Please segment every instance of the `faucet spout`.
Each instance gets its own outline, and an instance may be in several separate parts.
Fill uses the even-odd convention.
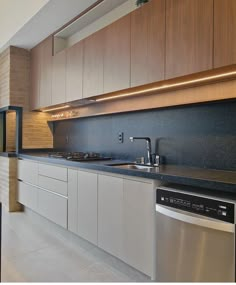
[[[148,160],[147,164],[150,165],[152,165],[153,164],[152,157],[151,143],[151,139],[148,137],[130,137],[130,141],[133,142],[136,140],[145,140],[146,142],[147,156]]]

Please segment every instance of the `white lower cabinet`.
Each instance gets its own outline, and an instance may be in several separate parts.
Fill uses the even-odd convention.
[[[18,163],[18,173],[17,175],[18,179],[22,180],[22,181],[36,185],[38,184],[38,163],[36,162],[25,160],[20,160],[19,158]]]
[[[38,193],[38,213],[50,220],[61,226],[65,228],[67,228],[67,199],[63,197],[50,192],[45,191],[39,188]]]
[[[35,211],[37,211],[38,207],[38,188],[33,186],[29,184],[26,184],[21,181],[18,181],[18,202],[30,208]]]
[[[98,180],[98,246],[115,256],[121,259],[133,267],[151,277],[154,277],[154,256],[155,212],[155,193],[153,184],[135,180],[102,175],[99,175]]]
[[[124,254],[123,251],[123,180],[124,179],[110,176],[100,175],[98,177],[98,245],[99,247],[117,257],[122,259]]]
[[[97,174],[83,171],[78,171],[78,205],[77,214],[78,220],[77,231],[78,235],[96,245],[97,245]]]
[[[153,184],[150,180],[117,175],[109,175],[74,169],[69,169],[52,165],[44,165],[41,163],[37,163],[25,161],[19,161],[18,174],[18,178],[22,180],[18,182],[18,201],[38,213],[57,224],[65,228],[94,244],[111,254],[117,257],[138,270],[153,278],[155,270],[154,265],[155,245],[154,241],[155,233],[155,190]],[[30,179],[26,174],[34,174]]]
[[[78,171],[73,169],[68,169],[68,230],[76,234],[78,233]]]
[[[123,236],[124,246],[124,261],[135,268],[149,276],[154,276],[154,258],[155,250],[154,252],[155,219],[155,192],[153,188],[153,184],[145,183],[138,181],[124,179],[124,212],[123,216],[124,220]]]

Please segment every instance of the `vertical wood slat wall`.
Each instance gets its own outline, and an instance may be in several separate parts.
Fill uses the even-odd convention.
[[[8,105],[23,107],[23,148],[49,148],[53,146],[53,137],[47,122],[49,115],[44,113],[34,112],[29,112],[30,82],[30,52],[20,48],[10,47],[0,54],[0,107],[10,106]],[[17,185],[16,181],[17,173],[17,158],[0,157],[0,199],[4,208],[8,211],[17,211],[21,210],[21,205],[15,201],[17,201]],[[7,131],[6,135],[7,143],[7,151],[15,151],[15,113],[7,113]]]

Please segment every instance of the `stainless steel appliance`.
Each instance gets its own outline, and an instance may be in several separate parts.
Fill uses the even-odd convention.
[[[182,188],[175,185],[159,186],[157,190],[156,213],[156,273],[157,281],[164,282],[235,282],[235,202],[231,199],[215,197],[211,195],[200,194],[195,188],[196,192],[186,192],[181,190]]]
[[[48,155],[49,157],[56,158],[66,159],[66,160],[82,162],[87,161],[96,161],[111,160],[111,157],[107,157],[100,155],[102,154],[91,152],[49,152]]]

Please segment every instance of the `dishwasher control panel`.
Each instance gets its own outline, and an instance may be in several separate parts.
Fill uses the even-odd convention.
[[[156,194],[156,203],[159,204],[186,211],[216,219],[231,223],[234,223],[234,204],[223,201],[213,199],[209,198],[201,197],[188,194],[180,193],[173,191],[165,190],[161,189],[157,189]]]

